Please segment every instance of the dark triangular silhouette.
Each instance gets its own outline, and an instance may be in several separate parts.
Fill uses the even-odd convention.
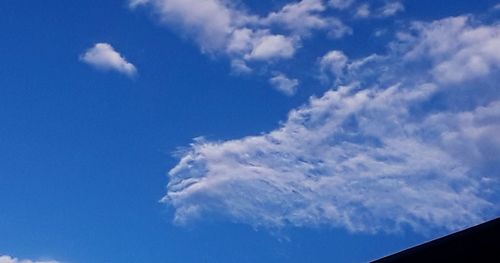
[[[487,222],[449,235],[417,246],[386,257],[380,259],[372,262],[384,263],[389,262],[489,262],[500,263],[500,218],[498,218]]]

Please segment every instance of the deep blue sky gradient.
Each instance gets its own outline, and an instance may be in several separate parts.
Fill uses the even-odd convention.
[[[302,75],[304,82],[296,97],[286,97],[270,88],[266,79],[231,75],[226,59],[202,55],[195,44],[156,22],[147,12],[129,10],[123,0],[62,1],[2,0],[0,4],[0,252],[22,258],[50,257],[66,262],[84,263],[159,262],[359,262],[380,257],[445,233],[430,233],[427,237],[409,231],[393,234],[353,234],[341,229],[329,228],[305,229],[285,229],[274,232],[212,219],[187,227],[172,226],[172,210],[159,202],[164,193],[167,182],[166,172],[178,162],[171,154],[180,146],[187,146],[197,135],[216,140],[236,138],[271,130],[284,120],[288,111],[306,102],[308,97],[325,91],[313,76]],[[385,42],[372,36],[373,25],[360,21],[353,24],[355,35],[335,42],[317,37],[308,39],[308,45],[317,45],[317,49],[298,51],[295,72],[311,67],[310,59],[333,49],[341,49],[352,57],[359,57],[385,49]],[[140,75],[132,80],[116,73],[101,73],[80,62],[78,56],[95,42],[108,42],[137,66]],[[405,14],[394,19],[432,19],[465,13],[482,12],[494,5],[495,1],[407,1]],[[393,26],[395,21],[380,21],[380,27]],[[261,9],[280,5],[281,1],[273,1]],[[258,8],[260,1],[250,1],[247,5]]]

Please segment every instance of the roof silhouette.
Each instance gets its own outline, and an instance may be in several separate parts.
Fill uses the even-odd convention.
[[[500,217],[482,224],[434,240],[408,249],[392,255],[373,261],[377,263],[402,262],[500,262]]]

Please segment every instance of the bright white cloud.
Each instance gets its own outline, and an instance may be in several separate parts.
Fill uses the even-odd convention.
[[[477,223],[500,209],[487,195],[496,191],[493,182],[498,182],[498,173],[480,173],[485,162],[497,163],[500,155],[500,95],[497,89],[491,94],[485,95],[478,91],[479,100],[469,100],[467,105],[460,104],[460,96],[470,96],[470,92],[462,88],[468,78],[456,79],[446,83],[433,73],[442,63],[453,61],[472,45],[479,48],[479,55],[489,54],[491,46],[495,46],[495,26],[468,26],[466,20],[453,20],[450,25],[446,20],[411,26],[417,34],[401,33],[386,56],[372,55],[362,59],[350,60],[340,51],[331,51],[319,60],[321,71],[334,76],[342,75],[341,85],[317,98],[311,98],[308,104],[290,112],[287,120],[276,129],[265,134],[220,142],[213,142],[197,139],[183,155],[178,164],[169,173],[170,178],[167,195],[162,200],[175,208],[175,221],[182,224],[212,214],[221,215],[233,221],[245,223],[258,227],[309,226],[325,225],[345,228],[351,231],[375,232],[396,230],[409,226],[418,231],[424,232],[430,228],[456,229]],[[451,95],[446,107],[437,112],[426,108],[437,94]],[[492,74],[472,72],[474,78],[485,78]],[[495,61],[489,58],[487,65],[492,69]],[[281,81],[290,80],[285,76],[277,75]],[[458,89],[449,89],[452,84]]]
[[[477,78],[482,77],[500,69],[500,29],[500,25],[482,26],[473,26],[468,16],[460,16],[441,20],[431,23],[415,23],[413,27],[416,32],[416,36],[408,35],[408,43],[414,47],[406,54],[406,59],[419,59],[420,57],[429,55],[434,65],[432,72],[437,80],[443,83],[456,83]]]
[[[0,258],[0,263],[59,263],[56,261],[51,261],[53,260],[45,261],[40,261],[26,260],[22,260],[5,255],[1,255]]]
[[[211,51],[224,48],[228,38],[236,26],[236,16],[240,15],[236,10],[230,9],[227,5],[220,1],[216,0],[150,0],[149,2],[153,5],[163,21],[168,23],[179,24],[185,32],[192,35],[201,46],[204,51]]]
[[[455,160],[449,153],[404,126],[414,122],[406,124],[405,107],[426,98],[432,90],[432,86],[423,86],[413,91],[393,87],[380,92],[345,87],[335,91],[330,91],[320,98],[313,98],[308,105],[290,113],[288,120],[281,128],[267,134],[219,143],[197,141],[170,173],[169,191],[164,201],[172,204],[176,209],[176,222],[183,223],[209,213],[221,214],[235,220],[253,225],[266,227],[331,225],[343,227],[353,231],[371,232],[381,230],[395,230],[405,225],[409,225],[419,232],[429,227],[459,228],[480,221],[482,213],[493,206],[479,195],[482,189],[481,178],[467,177],[468,167]]]
[[[291,3],[286,5],[280,10],[276,12],[272,12],[266,17],[261,20],[261,23],[265,25],[277,25],[282,26],[291,31],[295,35],[299,37],[308,36],[315,30],[326,30],[329,35],[335,38],[339,38],[352,33],[352,29],[344,24],[342,21],[337,18],[330,16],[326,16],[323,12],[327,9],[322,0],[302,0],[302,1]],[[339,1],[337,7],[343,6]],[[343,2],[344,5],[348,3]]]
[[[257,40],[251,52],[245,56],[245,59],[252,60],[266,60],[276,58],[289,58],[293,56],[295,52],[294,41],[293,39],[286,37],[282,35],[266,35]]]
[[[295,94],[296,93],[299,82],[297,79],[292,79],[288,78],[285,74],[280,73],[274,76],[269,80],[272,86],[279,91],[285,94],[286,95],[291,96]]]
[[[302,0],[302,1],[285,5],[279,12],[272,12],[264,19],[264,23],[276,23],[281,24],[293,31],[297,31],[301,33],[308,33],[312,29],[323,28],[328,26],[328,21],[319,14],[326,9],[321,0]]]
[[[471,111],[456,113],[443,112],[434,114],[427,118],[424,126],[429,128],[428,132],[436,133],[440,135],[439,140],[443,147],[453,154],[456,158],[461,160],[461,162],[471,164],[491,161],[500,162],[500,136],[498,136],[500,129],[500,100],[495,100],[483,106],[480,106]]]
[[[80,56],[80,60],[88,64],[101,70],[111,70],[116,71],[129,76],[134,76],[137,72],[136,67],[130,63],[119,53],[109,44],[105,43],[97,43],[95,46],[87,50],[84,54]]]

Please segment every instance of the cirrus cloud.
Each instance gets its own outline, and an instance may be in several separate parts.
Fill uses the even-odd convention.
[[[0,263],[60,263],[57,261],[50,260],[46,261],[39,261],[27,260],[23,260],[6,255],[0,255]]]
[[[467,79],[493,80],[496,60],[488,57],[490,72],[467,72],[468,76],[447,81],[434,73],[442,63],[453,63],[461,53],[479,47],[474,53],[480,57],[486,56],[496,38],[494,25],[469,25],[466,19],[451,22],[458,24],[446,33],[449,39],[438,33],[451,19],[444,19],[435,22],[413,24],[407,33],[417,29],[418,34],[399,34],[386,55],[375,55],[353,60],[341,51],[331,51],[318,60],[322,72],[337,78],[336,87],[319,97],[312,97],[307,104],[290,112],[286,121],[274,130],[263,134],[225,141],[209,141],[199,138],[183,153],[179,162],[169,173],[168,191],[163,200],[175,209],[175,222],[183,224],[214,214],[256,227],[277,228],[288,226],[333,226],[361,232],[396,231],[407,226],[421,233],[433,228],[454,230],[477,223],[497,213],[500,209],[490,193],[498,194],[499,174],[489,167],[498,167],[500,122],[500,93],[493,87],[488,95],[482,93],[485,87],[470,89]],[[470,100],[464,105],[462,98],[472,95],[482,99]],[[438,110],[432,105],[441,97],[445,97]]]

